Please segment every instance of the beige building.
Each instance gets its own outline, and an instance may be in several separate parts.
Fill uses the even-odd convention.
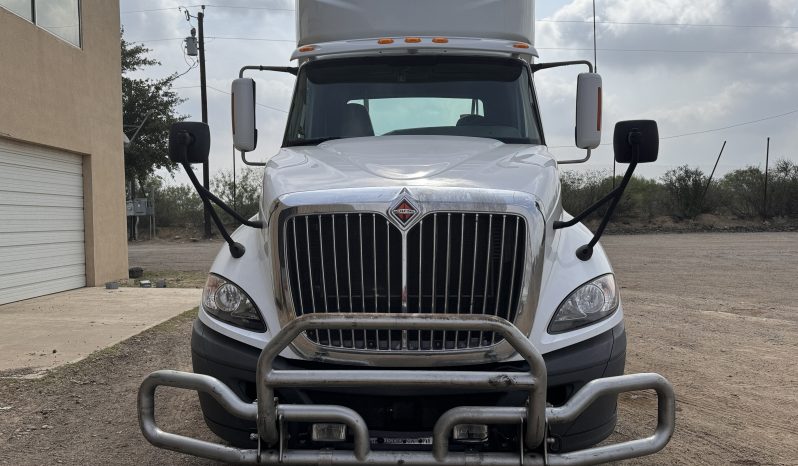
[[[85,286],[95,286],[127,276],[127,263],[120,65],[120,18],[118,0],[0,0],[0,304]]]

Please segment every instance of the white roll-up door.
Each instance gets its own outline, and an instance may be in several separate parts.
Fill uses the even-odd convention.
[[[81,155],[0,139],[0,304],[82,287],[86,286],[83,192],[83,163]]]

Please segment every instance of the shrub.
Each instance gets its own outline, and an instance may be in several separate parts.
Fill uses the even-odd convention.
[[[700,214],[711,209],[704,205],[704,194],[707,184],[708,179],[700,169],[684,165],[668,171],[662,178],[663,184],[669,195],[672,214],[684,218],[694,218]]]
[[[614,186],[612,176],[608,176],[602,171],[589,171],[583,172],[569,171],[562,174],[562,200],[564,209],[571,214],[577,214],[599,200],[621,183],[622,177],[617,175]],[[649,220],[666,212],[663,192],[663,188],[654,180],[633,176],[628,185],[623,197],[616,208],[613,218],[619,219],[628,218],[641,218]],[[606,213],[609,204],[605,204],[592,215],[599,217]]]
[[[203,223],[203,207],[202,202],[193,187],[188,185],[166,185],[155,191],[155,212],[157,225],[165,227],[199,228]]]
[[[212,192],[244,217],[249,218],[258,212],[261,195],[262,179],[262,172],[246,166],[237,176],[234,190],[232,171],[222,171],[217,174],[212,181]],[[225,224],[237,224],[231,216],[217,208],[221,218]]]
[[[798,215],[798,163],[787,160],[778,160],[769,174],[768,193],[768,198],[767,215],[782,216]]]
[[[725,175],[722,179],[720,184],[726,199],[726,205],[731,213],[740,217],[749,218],[764,215],[764,173],[757,167],[747,167],[747,168],[735,170]]]
[[[563,208],[568,212],[573,215],[577,214],[603,197],[608,191],[605,186],[611,184],[611,180],[601,171],[567,171],[562,173],[561,179],[562,187],[562,200]],[[606,210],[606,207],[599,210],[599,214],[603,214]]]

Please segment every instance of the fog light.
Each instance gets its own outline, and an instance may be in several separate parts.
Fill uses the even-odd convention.
[[[319,442],[335,442],[344,441],[346,438],[346,426],[342,424],[319,423],[321,424],[313,424],[312,429],[312,440]]]
[[[470,424],[462,424],[460,425],[456,425],[453,430],[453,436],[456,441],[478,443],[487,441],[488,437],[488,425]]]

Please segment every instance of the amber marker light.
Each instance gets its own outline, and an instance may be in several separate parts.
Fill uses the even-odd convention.
[[[307,45],[309,46],[304,46],[299,48],[298,51],[302,53],[314,51],[316,48],[316,47],[312,45]]]
[[[383,45],[393,44],[394,43],[394,39],[388,38],[382,38],[377,41],[378,44]]]
[[[446,38],[442,37],[436,37],[432,39],[432,41],[433,43],[442,44],[448,43],[450,41]]]
[[[420,37],[406,37],[405,40],[406,43],[419,43],[422,41]]]
[[[513,46],[515,48],[522,49],[526,49],[530,48],[530,45],[525,43],[523,43],[517,42],[519,43],[514,43]]]

